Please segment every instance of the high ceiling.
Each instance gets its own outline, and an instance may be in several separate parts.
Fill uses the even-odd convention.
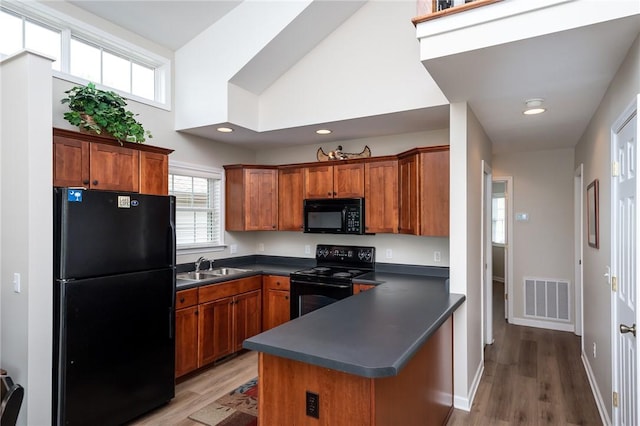
[[[425,63],[426,68],[450,102],[467,101],[492,141],[495,153],[533,150],[575,146],[631,45],[640,32],[640,14],[631,17],[431,60]],[[240,1],[76,1],[71,3],[172,50],[176,50],[238,5]],[[406,133],[448,127],[447,109],[441,107],[328,123],[334,128],[342,129],[334,139],[358,138],[399,132]],[[313,143],[318,141],[303,127],[262,133],[244,129],[232,136],[216,135],[216,140],[264,145],[272,140],[282,144]],[[522,115],[525,99],[543,97],[548,111],[542,115],[530,117]],[[202,136],[210,137],[209,129],[201,129]],[[332,141],[325,137],[322,142]]]

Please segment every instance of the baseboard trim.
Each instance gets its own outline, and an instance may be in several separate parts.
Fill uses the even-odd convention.
[[[469,412],[470,411],[482,377],[484,370],[484,362],[481,362],[476,372],[476,374],[466,397],[462,397],[454,394],[454,408]]]
[[[582,351],[581,358],[582,362],[596,403],[601,419],[604,425],[609,426],[612,424],[611,419],[609,418],[605,403],[595,379],[593,372],[587,358],[586,354]]]
[[[519,318],[510,318],[509,323],[522,326],[526,326],[538,328],[550,329],[559,331],[563,331],[574,332],[576,327],[572,324],[566,324],[547,321],[542,321],[534,320]]]

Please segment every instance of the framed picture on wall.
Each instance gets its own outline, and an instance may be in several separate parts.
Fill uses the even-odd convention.
[[[588,245],[597,249],[599,248],[599,219],[598,215],[599,209],[599,182],[597,178],[587,186],[587,233]]]

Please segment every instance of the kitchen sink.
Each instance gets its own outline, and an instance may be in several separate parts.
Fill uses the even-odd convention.
[[[196,272],[195,271],[178,273],[176,275],[176,279],[181,280],[192,280],[199,281],[204,280],[248,272],[250,270],[237,268],[223,267],[224,268],[219,268],[207,270]]]
[[[242,273],[248,272],[249,270],[244,269],[227,267],[222,267],[224,268],[218,268],[211,270],[205,271],[205,272],[218,276],[224,276]]]
[[[202,280],[214,278],[221,275],[217,275],[210,273],[213,271],[202,271],[198,272],[192,271],[190,272],[184,272],[176,274],[176,279],[191,280]]]

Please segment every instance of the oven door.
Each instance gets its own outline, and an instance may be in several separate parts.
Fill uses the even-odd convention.
[[[312,282],[299,281],[292,279],[290,285],[290,318],[293,319],[313,311],[350,296],[353,294],[353,287],[351,283],[347,284],[311,283]]]

